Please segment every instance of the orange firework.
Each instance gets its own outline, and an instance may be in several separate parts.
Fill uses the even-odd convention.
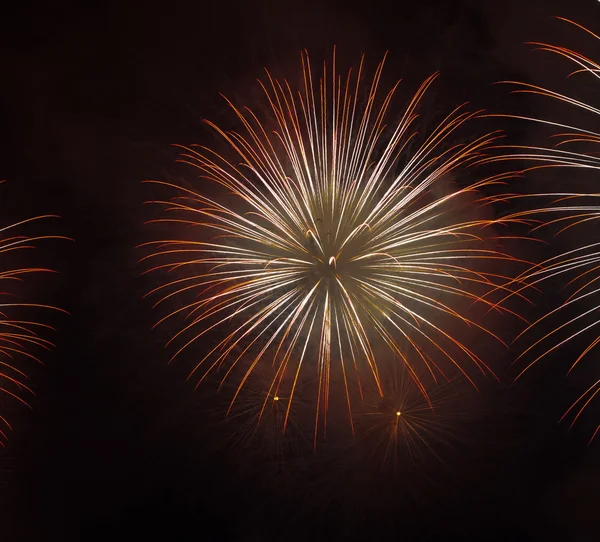
[[[381,345],[411,373],[422,394],[448,372],[457,371],[474,383],[474,373],[493,373],[484,360],[464,343],[475,332],[496,338],[482,323],[483,313],[502,310],[493,297],[511,282],[505,270],[517,260],[502,250],[493,228],[507,221],[486,217],[476,194],[506,181],[508,173],[472,181],[464,173],[500,136],[494,131],[458,144],[455,132],[480,114],[456,108],[431,130],[420,136],[415,125],[424,96],[437,75],[426,78],[397,121],[388,126],[385,121],[397,84],[383,97],[378,91],[383,60],[369,83],[364,84],[363,61],[344,78],[336,72],[335,59],[316,81],[307,54],[302,55],[303,81],[298,90],[268,74],[262,86],[268,111],[261,117],[248,108],[240,109],[228,102],[243,130],[226,131],[207,121],[224,144],[223,153],[203,146],[182,147],[181,161],[197,169],[210,191],[150,180],[177,195],[171,199],[153,201],[172,215],[152,222],[172,225],[174,233],[145,245],[153,249],[144,259],[154,262],[151,270],[170,270],[170,277],[150,294],[162,294],[157,306],[180,299],[180,305],[166,313],[159,324],[183,316],[187,320],[170,341],[179,343],[174,358],[194,344],[202,343],[200,358],[191,373],[201,381],[214,371],[222,371],[222,382],[233,376],[237,382],[232,405],[259,364],[271,365],[275,370],[258,417],[271,407],[272,396],[287,397],[282,427],[287,424],[298,385],[315,378],[315,442],[320,425],[325,430],[329,397],[341,397],[353,428],[352,405],[367,380],[383,393],[375,342]],[[342,381],[339,393],[330,394],[332,377]],[[409,353],[399,351],[398,341],[409,343]]]
[[[9,264],[17,257],[16,253],[26,249],[33,249],[39,241],[54,239],[65,239],[64,237],[51,235],[32,236],[18,233],[31,223],[52,218],[58,218],[53,215],[43,215],[24,220],[7,226],[0,227],[0,252],[2,264],[0,271],[0,280],[4,285],[0,307],[0,392],[8,401],[0,401],[0,405],[5,407],[11,399],[30,407],[25,396],[34,393],[27,383],[28,378],[22,367],[27,360],[42,363],[35,351],[50,349],[51,343],[41,335],[52,327],[34,320],[26,316],[38,309],[62,310],[45,304],[15,302],[15,284],[24,280],[27,275],[51,271],[49,269],[34,267],[14,267]],[[4,426],[0,428],[0,446],[4,447],[7,439],[7,430],[13,430],[5,415],[0,415],[0,420]]]
[[[600,343],[600,338],[594,331],[599,322],[597,318],[600,274],[600,243],[592,242],[567,251],[544,262],[518,278],[533,286],[550,279],[571,275],[568,285],[574,286],[575,291],[565,302],[529,326],[521,335],[546,323],[559,312],[577,309],[577,314],[566,318],[564,322],[544,335],[525,350],[518,359],[531,355],[535,347],[542,347],[542,352],[534,357],[520,373],[517,378],[548,354],[576,338],[591,334],[593,338],[571,365],[569,374],[588,353]],[[576,168],[596,176],[600,170],[600,160],[596,145],[600,144],[600,133],[592,127],[583,127],[560,123],[552,120],[510,115],[503,116],[534,122],[560,130],[552,137],[559,141],[552,147],[522,146],[501,146],[504,154],[491,160],[523,160],[537,162],[533,169],[549,167]],[[545,227],[554,224],[561,226],[561,232],[575,226],[590,225],[600,219],[600,208],[597,192],[584,193],[564,191],[559,193],[547,193],[530,196],[513,195],[506,198],[550,198],[554,200],[548,205],[540,206],[534,205],[530,209],[513,214],[509,219],[517,219],[521,217],[550,216],[541,223]],[[539,86],[512,81],[504,82],[519,86],[514,92],[529,93],[549,98],[570,106],[583,113],[592,124],[600,119],[600,109],[577,99]],[[600,78],[600,64],[578,52],[562,46],[533,42],[542,50],[561,56],[578,67],[571,75],[587,76],[586,81],[598,82]],[[568,410],[563,417],[573,415],[572,426],[585,409],[600,392],[600,380],[596,380]],[[600,36],[574,22],[559,17],[558,19],[575,26],[600,42]],[[593,433],[592,440],[600,428],[599,424]]]

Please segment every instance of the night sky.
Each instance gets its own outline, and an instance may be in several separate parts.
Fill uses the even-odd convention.
[[[231,115],[219,93],[249,105],[260,96],[256,81],[265,68],[293,78],[300,66],[300,51],[306,48],[318,65],[336,46],[341,63],[356,63],[363,51],[372,65],[389,49],[384,79],[388,83],[402,77],[400,95],[404,100],[435,70],[442,73],[433,90],[435,106],[446,112],[463,102],[497,113],[545,114],[553,104],[514,94],[495,81],[511,79],[564,88],[568,67],[527,45],[525,41],[558,41],[598,59],[599,46],[552,18],[561,14],[600,32],[600,4],[593,0],[533,0],[425,2],[261,1],[104,2],[98,5],[17,3],[3,8],[0,55],[2,74],[0,116],[4,134],[0,160],[0,216],[3,223],[44,212],[62,216],[45,227],[75,240],[43,245],[34,259],[60,273],[35,280],[34,294],[69,311],[70,316],[52,315],[54,350],[44,355],[44,367],[31,368],[32,408],[10,410],[13,428],[6,449],[0,449],[0,541],[193,539],[222,541],[391,540],[593,540],[600,503],[599,441],[586,448],[594,423],[592,414],[571,430],[557,420],[593,375],[593,368],[565,380],[566,369],[582,344],[563,349],[513,387],[506,369],[502,383],[486,382],[478,395],[459,387],[461,408],[476,412],[459,421],[449,446],[442,446],[441,461],[427,459],[391,473],[381,471],[368,453],[368,442],[346,448],[332,441],[312,453],[287,452],[283,465],[258,446],[232,446],[214,389],[186,382],[190,361],[168,365],[171,354],[164,346],[173,330],[152,327],[159,316],[144,295],[159,279],[145,275],[138,246],[152,238],[145,222],[153,216],[144,202],[155,195],[143,179],[182,180],[191,173],[176,162],[173,145],[211,141],[203,118],[226,124]],[[518,144],[536,140],[538,129],[499,120],[495,126],[507,130]],[[495,367],[509,367],[513,352],[493,353]],[[540,297],[527,316],[539,315],[548,301]],[[555,172],[545,182],[561,186]]]

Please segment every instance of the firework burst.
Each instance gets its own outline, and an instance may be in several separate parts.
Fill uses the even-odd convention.
[[[277,375],[274,367],[269,364],[258,365],[249,377],[239,394],[233,408],[225,407],[225,411],[229,414],[226,421],[233,428],[231,442],[236,449],[245,453],[251,450],[282,464],[289,456],[295,456],[302,447],[297,445],[303,444],[302,411],[306,406],[304,390],[298,390],[288,413],[289,396],[273,394],[272,383]],[[286,419],[288,427],[287,436],[292,438],[283,439],[283,426]],[[237,391],[232,381],[233,393]]]
[[[385,96],[378,91],[384,63],[380,62],[371,81],[365,84],[363,63],[343,77],[336,72],[335,61],[315,80],[307,54],[302,55],[303,79],[298,90],[268,74],[262,85],[268,112],[262,118],[249,108],[239,109],[228,101],[243,130],[227,132],[207,120],[227,149],[220,153],[203,146],[182,147],[181,161],[198,169],[214,197],[199,190],[160,181],[151,181],[179,194],[171,199],[151,201],[172,215],[152,222],[170,223],[178,233],[147,244],[152,271],[169,270],[171,276],[150,293],[161,296],[156,305],[179,299],[179,307],[168,311],[159,323],[184,315],[186,321],[170,341],[180,343],[173,358],[201,340],[204,353],[191,372],[200,382],[215,371],[222,371],[221,382],[234,377],[237,383],[231,405],[260,363],[273,367],[273,376],[257,418],[272,407],[271,397],[286,397],[283,427],[287,424],[298,385],[305,379],[316,378],[315,439],[320,425],[325,432],[329,397],[341,397],[353,428],[352,404],[362,398],[362,387],[368,379],[382,396],[383,392],[375,345],[387,348],[385,359],[399,359],[426,398],[427,388],[456,370],[474,383],[475,374],[492,374],[490,367],[464,343],[475,333],[491,334],[481,320],[485,312],[502,310],[493,297],[509,282],[503,270],[517,260],[502,251],[502,239],[494,231],[499,221],[484,216],[480,205],[485,187],[503,184],[509,173],[472,181],[462,177],[458,187],[452,181],[488,149],[500,135],[494,132],[460,142],[455,132],[480,114],[457,108],[425,135],[419,134],[415,126],[423,97],[437,75],[426,78],[396,122],[385,125],[397,83]],[[339,374],[339,392],[330,393],[333,372]],[[400,351],[399,342],[407,342],[410,351]]]
[[[600,343],[600,336],[597,336],[598,312],[600,253],[600,243],[592,242],[552,257],[519,277],[525,284],[536,285],[549,280],[565,280],[575,290],[563,304],[546,314],[526,329],[520,336],[551,321],[557,313],[568,313],[572,310],[577,312],[529,346],[518,358],[533,357],[519,374],[518,378],[545,356],[578,337],[592,336],[591,340],[581,353],[570,366],[569,373]],[[557,130],[553,137],[557,144],[548,147],[526,146],[501,146],[502,153],[491,160],[525,160],[537,163],[531,169],[551,167],[578,168],[595,176],[600,172],[600,158],[597,147],[600,143],[600,133],[592,127],[600,118],[600,109],[577,99],[539,86],[511,81],[504,82],[518,86],[514,92],[534,94],[551,99],[571,107],[585,115],[591,126],[586,128],[545,119],[508,115],[508,117],[535,122]],[[600,218],[600,196],[596,193],[564,192],[533,195],[511,195],[506,198],[538,198],[542,201],[552,199],[549,205],[532,205],[530,209],[512,215],[510,219],[542,217],[540,228],[558,224],[561,231],[584,225],[590,226]],[[583,54],[562,46],[533,42],[539,49],[561,56],[577,66],[570,76],[588,77],[585,82],[600,83],[600,65]],[[568,410],[563,417],[572,416],[572,426],[600,392],[600,380],[596,380]],[[600,44],[600,37],[582,26],[567,19],[557,18],[585,32],[596,40],[596,45]],[[599,424],[592,435],[592,440],[600,428]],[[536,348],[541,348],[541,353],[536,352]],[[586,237],[593,232],[587,230]]]
[[[0,399],[3,395],[5,400],[0,400],[0,405],[7,408],[11,400],[29,407],[26,396],[34,393],[27,383],[28,378],[21,366],[27,360],[42,364],[42,362],[35,351],[48,350],[53,344],[43,337],[44,332],[53,329],[49,325],[36,321],[26,315],[35,314],[38,309],[62,310],[48,305],[32,303],[15,302],[17,283],[22,282],[27,275],[52,271],[46,268],[11,266],[9,262],[17,260],[17,253],[35,247],[38,242],[51,239],[65,239],[64,237],[51,235],[33,236],[19,233],[32,223],[51,218],[58,218],[53,215],[44,215],[25,220],[0,228],[0,252],[2,265],[0,271],[0,281],[5,285],[1,293],[2,299],[0,306]],[[13,430],[5,416],[0,415],[0,420],[4,426],[0,428],[0,445],[4,447],[8,431]]]
[[[385,385],[384,396],[380,395],[373,390],[366,391],[360,414],[356,416],[357,433],[370,452],[380,463],[382,472],[389,470],[398,475],[402,466],[412,470],[418,466],[420,471],[424,471],[423,467],[430,456],[441,462],[443,461],[439,454],[440,447],[448,447],[456,437],[457,408],[453,403],[458,395],[454,381],[445,382],[425,396],[415,383],[415,378],[398,362],[386,364],[387,374],[382,379]]]

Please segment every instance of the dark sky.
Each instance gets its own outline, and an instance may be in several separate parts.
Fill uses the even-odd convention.
[[[297,73],[300,49],[307,48],[314,59],[327,58],[336,44],[341,60],[354,62],[363,51],[373,62],[389,49],[386,78],[402,78],[409,93],[432,71],[442,72],[435,91],[436,103],[448,109],[465,101],[496,111],[543,107],[508,96],[507,89],[489,84],[502,79],[518,79],[548,85],[564,83],[564,72],[554,73],[554,64],[533,51],[524,41],[560,39],[577,49],[581,37],[551,18],[562,14],[600,31],[600,4],[592,0],[565,2],[550,0],[381,2],[259,1],[186,2],[176,0],[160,3],[104,2],[95,7],[57,3],[4,5],[0,38],[2,144],[0,177],[7,180],[0,203],[3,219],[43,212],[58,213],[63,219],[51,227],[75,240],[41,252],[61,274],[47,281],[48,298],[68,310],[72,316],[54,319],[56,349],[45,358],[46,366],[32,374],[35,390],[34,411],[18,411],[8,448],[0,454],[0,528],[1,541],[141,540],[154,537],[227,541],[384,540],[587,540],[600,503],[599,445],[585,449],[588,426],[568,432],[556,423],[578,384],[564,382],[564,363],[512,388],[491,386],[480,405],[484,414],[472,423],[439,477],[428,483],[409,473],[390,478],[363,466],[360,457],[332,450],[287,465],[282,473],[258,450],[245,455],[228,448],[208,412],[213,398],[185,381],[188,366],[167,365],[169,353],[163,349],[169,333],[150,330],[157,316],[143,296],[153,282],[142,275],[135,246],[148,240],[145,179],[178,179],[187,172],[175,164],[172,143],[196,143],[207,136],[202,118],[226,123],[229,115],[218,93],[249,103],[257,96],[255,80],[265,66],[284,75]],[[531,137],[519,130],[515,137]]]

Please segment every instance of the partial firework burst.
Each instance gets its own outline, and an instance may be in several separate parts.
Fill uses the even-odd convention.
[[[576,338],[592,334],[592,339],[571,365],[569,374],[586,355],[600,343],[600,338],[594,330],[599,323],[598,314],[600,243],[592,242],[550,258],[518,278],[531,286],[550,280],[564,277],[575,290],[563,304],[545,315],[526,329],[521,335],[548,322],[559,312],[574,309],[577,313],[530,345],[517,359],[533,354],[533,358],[519,374],[517,379],[543,357]],[[518,87],[515,92],[536,94],[568,105],[585,114],[591,123],[590,127],[579,127],[545,119],[508,115],[513,118],[535,122],[560,130],[553,136],[557,141],[556,145],[549,147],[523,146],[502,146],[503,155],[492,159],[533,161],[537,164],[532,169],[550,167],[577,168],[596,176],[600,170],[600,159],[597,146],[600,142],[600,133],[592,127],[600,118],[600,109],[577,99],[539,86],[511,81],[505,81]],[[510,219],[541,217],[551,217],[542,221],[541,226],[559,225],[562,231],[577,226],[595,224],[600,217],[599,194],[566,192],[539,194],[535,198],[555,200],[549,205],[533,205],[530,209],[511,215]],[[600,65],[583,54],[561,46],[533,42],[542,50],[562,56],[578,67],[570,75],[586,77],[585,81],[598,84],[600,77]],[[595,397],[600,394],[600,380],[596,380],[577,400],[562,417],[572,416],[572,426]],[[577,23],[558,17],[563,21],[575,26],[600,42],[600,37]],[[506,198],[518,198],[531,196],[514,195]],[[592,435],[592,440],[600,428],[599,424]],[[542,348],[541,353],[534,354],[536,347]]]
[[[490,201],[479,193],[484,187],[503,184],[509,173],[472,181],[462,177],[458,188],[452,181],[500,136],[494,132],[460,143],[455,132],[480,114],[456,108],[424,137],[416,131],[417,111],[436,74],[425,80],[395,124],[384,124],[397,83],[384,97],[378,91],[384,60],[378,66],[371,83],[363,84],[363,61],[344,78],[336,73],[335,60],[315,81],[307,54],[302,54],[303,80],[298,91],[267,73],[266,82],[260,82],[269,109],[262,119],[253,111],[229,103],[244,130],[228,132],[208,121],[227,148],[222,154],[203,146],[184,147],[180,161],[195,167],[220,195],[211,198],[203,192],[161,181],[150,181],[180,194],[172,199],[154,201],[173,216],[152,221],[173,224],[177,233],[150,243],[152,270],[169,270],[171,277],[150,293],[162,295],[157,304],[180,298],[181,306],[169,311],[159,323],[184,315],[188,319],[170,341],[180,341],[173,358],[200,341],[202,354],[191,372],[200,382],[215,370],[222,371],[221,382],[233,377],[237,383],[231,405],[260,363],[273,368],[273,377],[257,418],[262,418],[276,395],[287,398],[282,427],[287,424],[298,385],[315,377],[315,443],[320,426],[326,432],[326,417],[330,396],[342,398],[352,426],[353,403],[361,399],[363,382],[368,378],[383,395],[378,359],[399,360],[427,398],[427,388],[456,370],[474,383],[474,373],[491,374],[490,366],[464,343],[474,332],[488,334],[481,319],[487,311],[503,311],[493,298],[509,281],[503,270],[517,260],[503,252],[501,239],[493,232],[498,221],[484,217],[481,203]],[[387,354],[380,358],[375,353],[375,344],[385,346]],[[399,341],[408,343],[409,351],[400,352]]]
[[[16,298],[21,296],[14,292],[18,282],[22,282],[27,275],[51,271],[45,268],[13,266],[18,257],[16,253],[32,248],[41,240],[58,239],[65,237],[48,235],[32,236],[21,233],[31,223],[56,217],[51,214],[28,219],[6,226],[0,227],[0,281],[4,286],[1,292],[0,313],[0,405],[3,411],[0,415],[0,446],[4,447],[8,431],[13,429],[6,417],[5,412],[11,401],[30,407],[26,396],[34,393],[27,383],[28,379],[23,366],[24,362],[31,361],[42,363],[35,351],[50,349],[51,343],[42,335],[52,327],[28,317],[39,309],[61,310],[49,305],[17,302]]]

